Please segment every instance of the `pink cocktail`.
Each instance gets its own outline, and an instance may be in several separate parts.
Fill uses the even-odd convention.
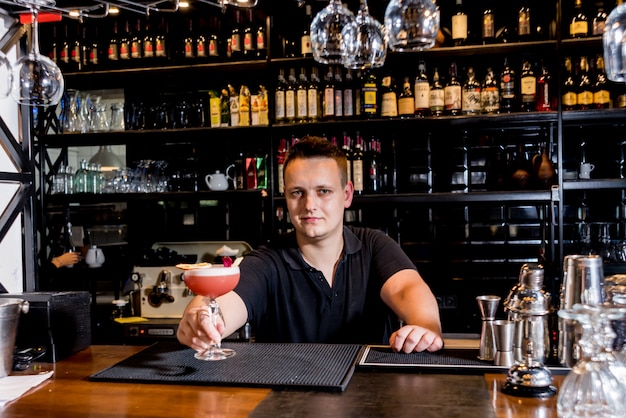
[[[238,266],[225,267],[222,265],[212,265],[208,267],[192,268],[184,272],[184,280],[188,288],[193,292],[198,295],[204,296],[210,299],[207,305],[207,313],[215,327],[217,327],[218,319],[221,315],[216,298],[227,293],[235,288],[240,279],[240,271]],[[196,352],[195,357],[201,360],[222,360],[236,355],[233,349],[221,348],[220,343],[212,343],[208,350],[200,352]]]

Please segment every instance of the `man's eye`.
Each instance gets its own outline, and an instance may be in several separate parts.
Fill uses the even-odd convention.
[[[292,196],[297,197],[302,195],[302,192],[298,190],[295,190],[290,193]]]
[[[330,190],[326,189],[320,189],[319,192],[319,194],[329,194],[330,192]]]

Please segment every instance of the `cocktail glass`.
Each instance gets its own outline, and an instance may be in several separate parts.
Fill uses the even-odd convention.
[[[211,320],[214,326],[217,326],[218,320],[221,316],[221,312],[216,298],[227,293],[235,288],[239,281],[240,275],[240,271],[238,266],[225,267],[222,265],[210,265],[212,266],[191,269],[184,272],[184,280],[187,286],[191,291],[208,299],[207,308],[207,313]],[[221,347],[221,343],[212,343],[208,349],[201,352],[195,352],[195,358],[208,361],[219,360],[230,358],[236,354],[234,350]]]

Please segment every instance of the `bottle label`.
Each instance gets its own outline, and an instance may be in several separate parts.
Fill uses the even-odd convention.
[[[318,102],[318,90],[316,89],[309,89],[307,93],[308,95],[308,117],[312,119],[316,119],[319,115]]]
[[[521,37],[522,36],[530,35],[531,31],[530,28],[530,16],[529,12],[523,11],[525,12],[520,12],[518,18],[518,33]]]
[[[204,41],[198,41],[197,44],[196,52],[196,56],[199,58],[205,58],[207,57],[206,50],[206,45]]]
[[[184,54],[185,58],[194,58],[193,45],[191,41],[186,41],[184,47]]]
[[[626,106],[626,94],[622,94],[618,96],[615,101],[615,104],[617,108],[625,108]]]
[[[474,89],[466,89],[463,91],[462,104],[462,108],[463,112],[470,113],[480,113],[482,108],[481,105],[481,90],[478,88]]]
[[[258,50],[265,49],[265,36],[263,32],[258,32],[256,38],[256,45]]]
[[[536,93],[536,77],[526,76],[528,77],[522,77],[520,81],[520,83],[521,91],[522,95],[530,95],[534,96]]]
[[[138,41],[134,41],[131,45],[131,57],[135,59],[141,58],[141,51],[140,44]]]
[[[397,101],[397,97],[395,92],[387,92],[382,95],[381,102],[381,117],[397,117],[398,115]]]
[[[610,95],[609,91],[605,90],[599,90],[599,91],[593,93],[593,99],[594,103],[599,104],[609,104],[611,100],[610,99]]]
[[[363,111],[366,115],[375,115],[378,109],[377,100],[377,88],[375,84],[369,83],[365,83],[362,89],[363,101],[362,105]]]
[[[70,52],[70,57],[71,61],[78,63],[80,62],[80,49],[78,45],[72,48]]]
[[[348,88],[343,91],[343,116],[346,117],[350,117],[354,116],[354,111],[353,90]]]
[[[563,105],[568,106],[575,106],[577,103],[577,97],[576,93],[572,92],[565,92],[562,97]]]
[[[461,86],[446,86],[444,89],[444,106],[445,110],[450,110],[461,109],[462,104],[461,93]]]
[[[108,59],[111,60],[117,60],[118,58],[118,46],[116,43],[112,43],[109,45],[108,52]],[[63,60],[63,50],[61,50],[61,60]]]
[[[234,33],[231,37],[231,45],[230,43],[231,52],[234,53],[241,52],[241,39],[240,35]]]
[[[339,89],[336,89],[334,93],[334,100],[335,116],[339,117],[343,116],[343,91]]]
[[[285,116],[290,119],[295,118],[296,112],[296,101],[295,92],[292,90],[288,90],[285,95],[286,109],[286,114]]]
[[[570,25],[570,34],[571,36],[582,35],[586,36],[588,33],[588,22],[586,21],[575,21],[577,22],[572,22]]]
[[[155,48],[156,54],[155,52],[156,57],[161,58],[165,58],[166,56],[165,43],[161,38],[161,40],[157,40],[155,44]]]
[[[593,25],[593,35],[603,35],[605,23],[605,21],[601,20],[594,20]]]
[[[481,104],[483,112],[488,113],[496,113],[499,109],[499,90],[495,87],[487,87],[482,90],[481,95]]]
[[[403,97],[398,100],[398,111],[399,115],[413,115],[415,110],[414,104],[415,102],[412,97]]]
[[[307,119],[308,105],[307,98],[308,94],[306,89],[298,89],[296,98],[297,106],[297,115],[298,119]]]
[[[312,54],[312,49],[311,40],[309,35],[305,35],[301,37],[301,53],[303,56]]]
[[[332,88],[327,88],[324,90],[323,111],[323,115],[326,116],[331,116],[335,115],[334,106],[334,89]]]
[[[482,35],[483,39],[492,38],[496,37],[495,36],[495,25],[494,18],[493,14],[487,14],[483,16],[482,33]]]
[[[416,82],[414,85],[414,104],[415,110],[421,110],[428,109],[429,107],[430,86],[429,86],[428,82]]]
[[[452,16],[452,39],[457,39],[461,40],[467,38],[467,14],[458,14]]]
[[[252,33],[246,33],[244,36],[244,50],[249,52],[254,50],[253,37]]]
[[[363,167],[363,160],[353,160],[352,163],[352,176],[354,188],[355,191],[359,192],[364,190]]]
[[[591,91],[584,91],[577,94],[577,103],[581,105],[591,105],[593,102],[593,95]]]
[[[429,102],[429,106],[431,111],[443,111],[445,103],[445,97],[443,89],[435,89],[430,91]]]
[[[97,65],[99,63],[98,56],[98,50],[97,46],[94,46],[90,49],[89,54],[89,63],[93,65]]]
[[[211,39],[209,42],[209,56],[212,57],[218,57],[219,55],[218,48],[218,44],[217,40]]]
[[[144,49],[143,54],[144,58],[153,58],[154,56],[154,47],[153,42],[149,41],[146,41],[142,44],[144,45]]]

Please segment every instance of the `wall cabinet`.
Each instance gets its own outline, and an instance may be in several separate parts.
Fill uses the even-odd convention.
[[[276,154],[279,140],[311,134],[342,139],[344,134],[381,140],[386,186],[381,192],[358,195],[346,216],[346,222],[380,228],[397,240],[418,267],[438,297],[446,332],[478,332],[480,320],[474,297],[480,294],[498,294],[504,298],[516,280],[522,263],[543,262],[547,269],[546,286],[557,298],[563,254],[581,251],[612,251],[607,271],[619,271],[626,260],[621,254],[626,224],[624,165],[626,108],[566,111],[560,105],[563,57],[603,54],[600,37],[577,40],[565,39],[567,6],[558,1],[550,7],[540,7],[548,25],[541,38],[523,42],[437,48],[419,53],[389,53],[385,67],[377,72],[380,76],[391,74],[398,81],[416,76],[418,61],[426,61],[430,79],[435,66],[444,75],[451,61],[455,61],[462,80],[471,65],[482,78],[489,66],[499,75],[505,58],[518,73],[524,58],[548,67],[552,73],[556,108],[552,111],[400,119],[342,120],[240,127],[171,129],[79,134],[41,134],[34,139],[42,157],[49,149],[83,145],[126,144],[128,162],[138,160],[183,159],[177,163],[193,165],[198,179],[197,190],[148,194],[50,195],[45,187],[39,197],[44,237],[52,230],[50,213],[61,208],[124,202],[129,241],[143,248],[156,241],[241,239],[255,246],[290,228],[284,200],[276,191]],[[269,6],[268,31],[271,46],[268,59],[68,73],[65,78],[69,88],[123,88],[128,101],[154,90],[167,91],[173,88],[200,90],[233,82],[267,85],[272,99],[279,69],[317,67],[313,59],[284,57],[287,12]],[[268,190],[206,191],[203,176],[236,161],[242,154],[267,156]],[[555,179],[547,184],[510,184],[511,170],[521,155],[530,160],[543,154],[554,169]],[[41,183],[50,185],[50,175],[60,162],[41,157]],[[595,165],[589,180],[578,179],[579,163],[584,160]],[[187,228],[180,221],[193,212],[194,223]],[[442,10],[452,9],[450,2],[441,5]]]

